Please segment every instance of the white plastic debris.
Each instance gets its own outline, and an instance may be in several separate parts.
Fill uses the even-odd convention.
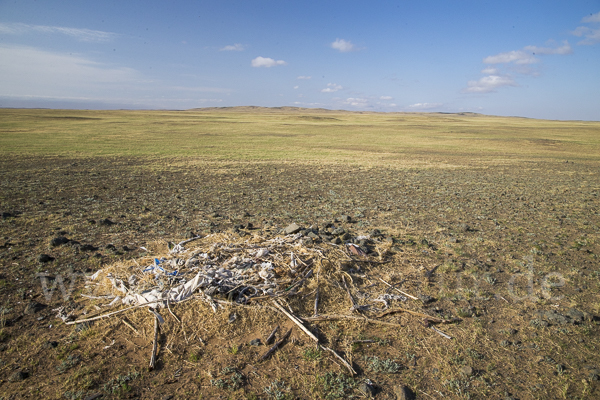
[[[89,277],[90,280],[95,280],[99,275],[102,271],[102,269],[99,270],[94,273],[94,274]]]
[[[116,296],[108,305],[105,306],[110,307],[111,307],[115,305],[120,302],[121,302],[122,298],[120,296]]]
[[[138,279],[136,275],[134,275],[136,274],[132,275],[128,278],[128,282],[130,286],[134,286],[138,283]]]
[[[112,343],[109,345],[103,347],[103,350],[105,350],[111,347],[115,344],[115,340],[112,340]]]
[[[262,258],[268,255],[269,253],[269,249],[267,248],[262,248],[258,250],[255,255],[256,258]]]
[[[122,280],[114,278],[111,273],[106,276],[106,277],[112,284],[114,288],[122,292],[123,293],[127,294],[128,292],[127,288]]]
[[[291,252],[290,257],[291,257],[290,266],[292,270],[295,270],[298,264],[298,263],[295,257],[293,252]]]
[[[170,251],[171,254],[176,254],[185,252],[186,250],[181,244],[177,244],[173,246],[173,247]]]
[[[183,247],[189,240],[178,244],[170,243],[168,255],[149,258],[144,257],[145,264],[136,262],[137,266],[109,269],[104,267],[104,271],[113,273],[107,275],[100,270],[90,277],[90,287],[97,285],[93,290],[105,287],[98,281],[106,279],[112,287],[111,295],[120,294],[102,307],[111,307],[120,304],[135,306],[143,306],[157,310],[197,295],[210,303],[214,311],[219,305],[213,301],[211,296],[227,296],[228,300],[244,304],[254,297],[259,296],[280,294],[291,287],[298,287],[306,278],[315,256],[325,257],[318,248],[307,248],[302,239],[302,232],[292,235],[275,237],[258,242],[253,238],[244,242],[236,238],[234,242],[222,241],[208,244],[204,247],[187,249]],[[387,305],[388,301],[406,299],[400,296],[377,299]],[[355,251],[358,246],[349,245]],[[306,277],[299,276],[300,271]],[[284,259],[289,254],[289,261]]]
[[[61,307],[54,309],[51,311],[56,311],[57,313],[56,317],[61,319],[63,322],[67,322],[71,320],[73,318],[72,317],[71,313],[68,313],[64,310],[66,310],[64,306],[61,306]]]

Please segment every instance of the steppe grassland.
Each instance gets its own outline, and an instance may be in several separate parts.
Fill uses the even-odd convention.
[[[473,160],[507,159],[596,160],[600,157],[600,122],[534,120],[522,118],[495,117],[472,114],[437,114],[355,113],[316,110],[180,111],[85,111],[63,110],[22,110],[2,109],[0,113],[0,152],[12,154],[58,155],[71,157],[116,156],[134,156],[199,157],[209,160],[248,161],[310,161],[330,163],[377,164],[426,156],[431,159],[442,158]]]
[[[474,115],[353,113],[315,110],[238,108],[226,110],[152,111],[0,110],[0,211],[13,215],[0,220],[0,297],[13,304],[0,314],[0,346],[5,346],[0,379],[10,379],[13,365],[20,365],[33,374],[24,382],[3,382],[0,396],[75,398],[102,392],[108,395],[123,376],[133,379],[115,395],[143,395],[148,386],[160,398],[176,393],[183,398],[199,397],[261,398],[278,383],[286,398],[340,398],[362,395],[357,386],[368,377],[382,390],[377,398],[394,398],[394,387],[403,383],[422,399],[442,394],[447,398],[485,398],[513,394],[522,399],[557,398],[587,399],[598,396],[600,285],[597,259],[600,254],[598,196],[600,189],[598,169],[600,126],[599,122],[547,121]],[[164,332],[170,346],[158,356],[164,368],[156,373],[145,373],[152,333],[152,314],[140,311],[126,316],[144,334],[141,339],[116,319],[109,319],[81,332],[60,322],[52,311],[65,303],[56,295],[45,311],[24,315],[25,304],[33,298],[45,302],[37,273],[67,274],[72,266],[89,274],[102,266],[142,258],[141,245],[150,249],[153,256],[167,251],[166,241],[179,241],[191,233],[233,233],[237,224],[254,223],[248,234],[274,235],[291,222],[322,227],[332,221],[358,235],[379,228],[396,246],[397,262],[367,266],[369,275],[383,273],[408,293],[435,297],[434,303],[408,302],[398,304],[426,314],[461,318],[458,323],[439,327],[455,338],[450,341],[423,327],[420,320],[411,315],[392,317],[403,325],[397,329],[353,322],[311,323],[335,349],[342,351],[364,372],[353,379],[297,332],[295,344],[286,345],[266,364],[255,363],[261,349],[246,345],[250,339],[266,336],[274,325],[290,322],[276,313],[238,309],[239,323],[229,324],[227,311],[215,315],[202,303],[174,305],[173,312],[185,321],[185,328],[167,313]],[[545,324],[538,311],[567,314],[572,307],[597,317],[577,324]],[[58,234],[97,247],[98,257],[70,246],[53,247],[48,243]],[[307,289],[306,298],[290,298],[292,308],[302,316],[312,315],[313,297]],[[236,367],[249,379],[240,387],[221,388],[228,376],[218,374]],[[544,289],[545,278],[552,275],[566,278],[562,287]],[[100,350],[116,339],[123,352],[119,358]],[[534,292],[527,298],[528,266],[535,268]],[[209,343],[201,348],[187,342],[194,333]],[[56,258],[52,263],[40,263],[38,256],[44,252]],[[372,339],[377,345],[351,345],[353,340]],[[340,215],[352,215],[354,222],[342,225]],[[357,281],[352,293],[371,286]],[[382,371],[383,362],[401,371]],[[253,368],[271,371],[256,377]],[[107,218],[116,223],[108,226],[97,223]],[[59,343],[56,349],[46,346],[50,340]],[[180,382],[171,380],[181,370]],[[349,303],[344,290],[337,293]]]

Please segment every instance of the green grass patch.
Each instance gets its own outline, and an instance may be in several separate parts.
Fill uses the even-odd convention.
[[[556,121],[487,116],[474,114],[364,113],[298,109],[275,110],[271,109],[246,110],[233,108],[229,110],[149,111],[123,111],[0,109],[0,154],[38,154],[82,157],[95,156],[190,156],[218,160],[258,161],[263,160],[296,161],[324,161],[329,162],[367,160],[371,163],[405,159],[407,155],[451,156],[509,158],[599,159],[600,155],[600,122]]]

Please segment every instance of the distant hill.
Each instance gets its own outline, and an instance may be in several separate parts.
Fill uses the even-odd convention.
[[[246,106],[234,106],[230,107],[216,107],[194,108],[186,111],[225,111],[240,112],[261,111],[284,112],[305,112],[309,111],[314,112],[350,112],[343,110],[331,110],[320,108],[313,108],[291,107],[288,106],[278,107]]]
[[[449,113],[443,112],[405,112],[390,112],[368,111],[333,110],[321,108],[309,108],[285,106],[281,107],[246,106],[231,106],[229,107],[214,107],[196,108],[185,110],[188,111],[204,111],[208,112],[213,111],[244,112],[271,112],[275,113],[279,112],[292,113],[304,113],[308,112],[313,113],[337,113],[366,114],[412,114],[451,115],[474,116],[481,116],[482,114],[470,112]]]

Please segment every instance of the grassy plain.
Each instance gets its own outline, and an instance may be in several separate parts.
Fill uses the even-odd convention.
[[[402,386],[417,398],[554,399],[588,399],[600,397],[600,122],[551,121],[466,114],[383,114],[285,108],[243,108],[178,111],[0,110],[0,398],[130,398],[333,399],[370,397],[360,390],[372,381],[376,399],[401,399]],[[266,362],[256,361],[267,348],[248,345],[251,339],[265,338],[278,323],[285,330],[293,326],[287,318],[267,308],[232,306],[216,314],[201,300],[171,306],[176,319],[164,309],[158,367],[152,372],[147,369],[153,334],[153,316],[144,309],[88,325],[64,325],[54,311],[61,306],[78,317],[107,311],[106,300],[83,298],[83,275],[117,263],[127,264],[167,252],[167,241],[177,242],[193,234],[227,234],[242,240],[257,234],[270,238],[294,221],[317,239],[304,245],[326,248],[335,228],[343,228],[352,241],[359,235],[370,235],[370,259],[386,263],[363,263],[360,274],[341,262],[321,277],[321,312],[349,313],[350,302],[339,277],[351,277],[348,290],[359,304],[371,303],[370,294],[387,290],[379,277],[421,300],[394,301],[389,305],[459,322],[437,326],[454,339],[448,340],[424,325],[422,319],[406,312],[380,317],[395,327],[345,320],[306,323],[325,343],[351,361],[358,374],[352,377],[329,352],[318,349],[296,327],[289,341]],[[305,318],[313,314],[315,280],[288,299],[291,309]],[[61,276],[67,286],[74,281],[75,295],[64,299],[58,286],[49,298],[39,274],[53,287]],[[229,323],[230,312],[238,314],[235,323]],[[52,241],[58,237],[68,237],[68,243]]]
[[[143,156],[198,157],[213,160],[246,161],[317,161],[329,163],[346,162],[358,164],[374,164],[391,162],[409,157],[464,157],[470,159],[498,159],[509,158],[598,160],[600,153],[600,122],[554,121],[486,116],[475,114],[430,114],[360,113],[299,109],[254,109],[241,107],[222,110],[217,109],[181,111],[83,111],[61,110],[0,110],[0,152],[11,154],[57,155],[75,157],[106,156]]]

